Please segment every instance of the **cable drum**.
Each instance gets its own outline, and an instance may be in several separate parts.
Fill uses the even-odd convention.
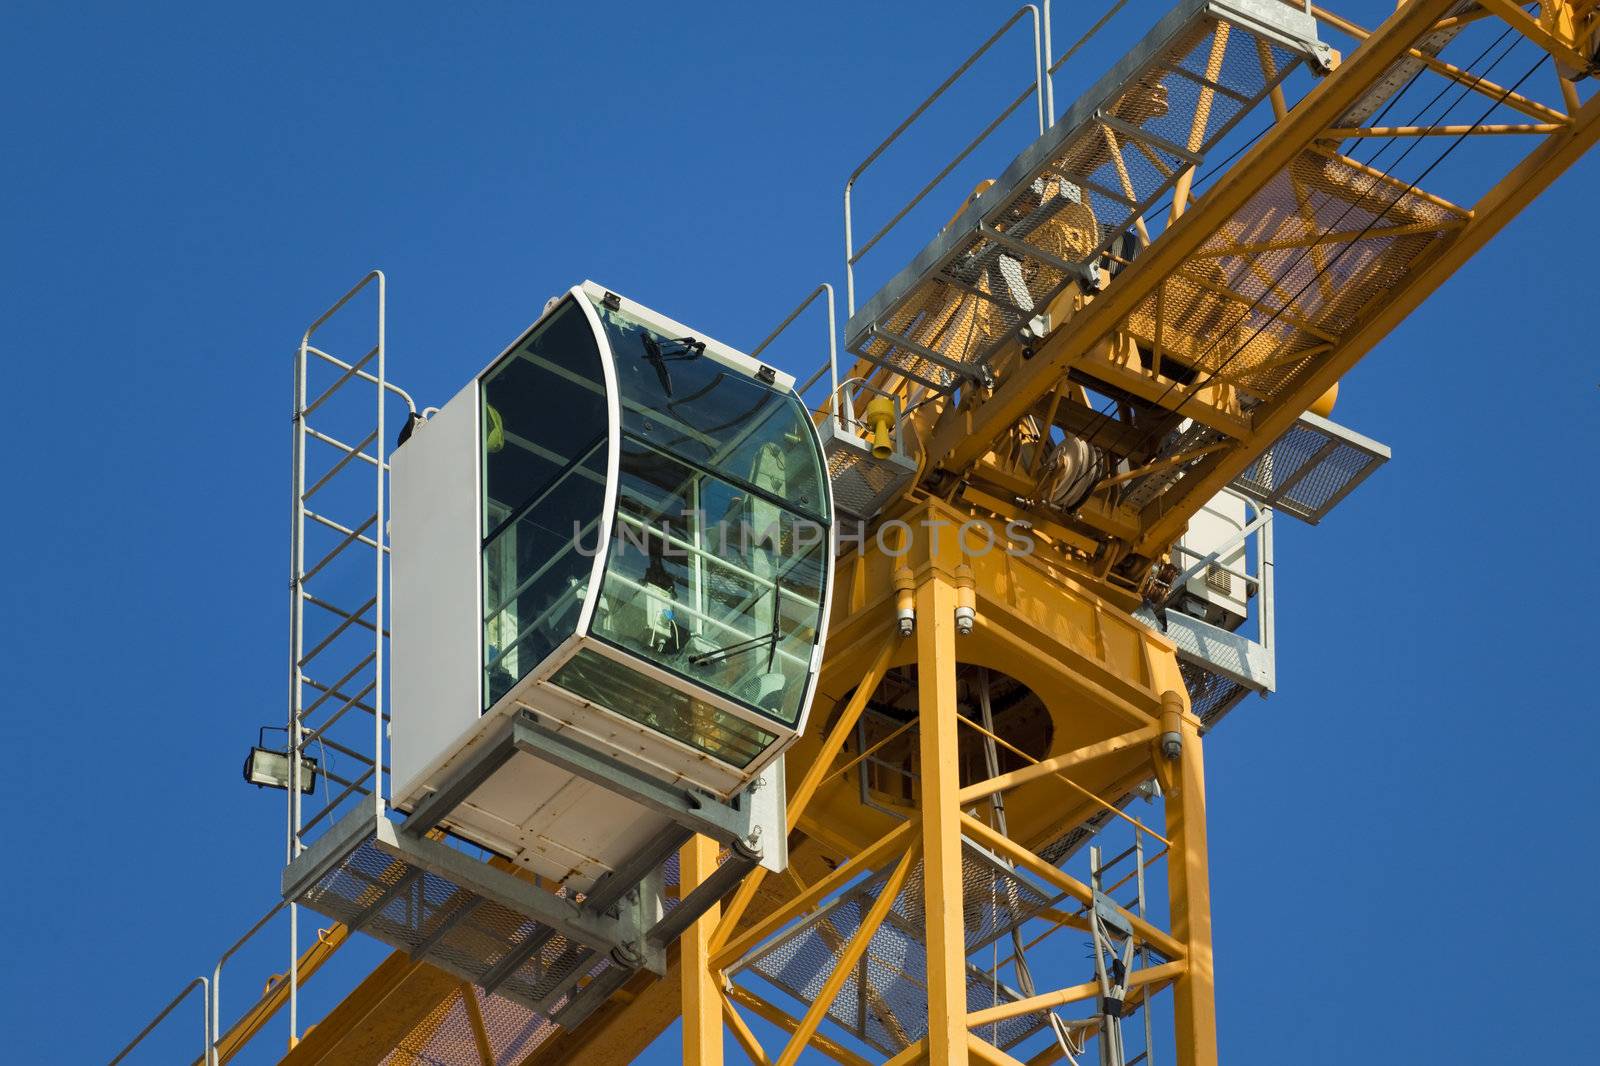
[[[1041,499],[1051,507],[1064,513],[1074,510],[1086,500],[1104,474],[1108,461],[1106,453],[1079,437],[1069,435],[1054,446],[1046,461],[1045,474],[1041,481]]]

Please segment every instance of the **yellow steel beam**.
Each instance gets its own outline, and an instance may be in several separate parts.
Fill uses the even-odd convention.
[[[1336,139],[1482,135],[1547,134],[1560,129],[1564,123],[1526,123],[1522,124],[1453,124],[1422,126],[1356,127],[1329,129],[1329,136]]]
[[[776,1061],[776,1066],[794,1066],[844,985],[855,973],[856,967],[902,889],[918,855],[918,848],[914,845],[903,855],[837,960],[832,971],[800,1020],[783,1051]]]
[[[1478,75],[1446,62],[1423,50],[1412,48],[1407,53],[1409,57],[1422,63],[1437,73],[1469,89],[1532,117],[1554,122],[1564,121],[1567,116],[1548,106],[1510,91]],[[1312,10],[1316,18],[1363,41],[1371,35],[1370,31],[1334,13],[1313,5]]]
[[[724,1021],[753,1066],[771,1066],[771,1061],[748,1025],[739,1013],[725,990],[719,989]]]
[[[740,986],[729,983],[725,991],[731,1001],[747,1008],[768,1022],[792,1034],[798,1026],[798,1021],[775,1005]],[[844,1066],[870,1066],[866,1060],[820,1032],[812,1035],[810,1039],[811,1046]]]
[[[1218,1060],[1215,1024],[1215,998],[1202,749],[1197,719],[1190,713],[1177,714],[1182,745],[1173,786],[1166,794],[1167,835],[1174,841],[1167,865],[1172,933],[1183,944],[1185,969],[1174,982],[1175,1034],[1178,1066],[1215,1066]]]
[[[459,979],[427,964],[414,962],[401,952],[394,952],[299,1042],[281,1061],[281,1066],[374,1066],[387,1061],[399,1041],[421,1023],[445,1000],[459,990]]]
[[[855,855],[809,887],[763,917],[756,923],[728,943],[712,952],[710,963],[715,969],[725,969],[751,948],[782,927],[797,915],[814,906],[862,872],[899,851],[917,828],[917,822],[913,820],[900,823],[871,846]]]
[[[488,1032],[475,987],[467,983],[462,983],[459,992],[464,1010],[468,1019],[480,1061],[480,1066],[496,1066],[496,1056]]]
[[[1126,822],[1137,831],[1145,833],[1165,845],[1169,842],[1161,835],[1095,793],[1067,777],[1057,769],[1052,768],[1048,774],[1075,791],[1094,805]],[[1038,765],[1040,761],[1000,736],[989,731],[964,716],[958,716],[961,723],[992,739],[998,744],[1031,764]],[[978,792],[972,799],[986,799],[993,794],[991,790]],[[963,793],[980,786],[974,785],[963,788]],[[1056,825],[1077,824],[1062,821]]]
[[[990,1066],[1024,1066],[1020,1061],[973,1034],[967,1033],[965,1040],[965,1050],[971,1060]]]
[[[968,1015],[968,1025],[974,1028],[994,1024],[1024,1015],[1094,998],[1102,994],[1098,981],[1092,981],[975,1011]],[[1152,967],[1128,971],[1126,986],[1130,991],[1148,984],[1159,983],[1181,975],[1188,965],[1182,960],[1175,960]]]
[[[1084,903],[1092,905],[1094,896],[1090,887],[1077,880],[977,819],[963,813],[960,817],[961,829],[979,844],[1027,869],[1037,876]],[[1189,948],[1180,940],[1119,906],[1117,911],[1129,924],[1139,938],[1148,942],[1169,957],[1184,958]]]
[[[998,792],[1002,792],[1042,777],[1153,741],[1159,733],[1159,726],[1147,726],[1041,761],[1036,761],[1031,765],[961,788],[957,795],[958,805],[965,806]]]
[[[692,924],[679,940],[679,958],[682,994],[682,1017],[683,1062],[702,1066],[722,1066],[723,1054],[720,995],[709,962],[711,936],[719,919],[720,907],[715,903]],[[715,840],[697,834],[681,849],[679,883],[680,899],[717,870],[719,846]]]
[[[928,1009],[928,1053],[932,1066],[963,1066],[967,1062],[965,944],[963,913],[963,862],[961,830],[955,629],[956,587],[942,571],[935,569],[925,574],[916,593],[916,622],[922,825],[922,848],[924,855],[925,927]]]
[[[786,826],[793,828],[818,788],[827,777],[830,767],[850,736],[873,693],[882,679],[895,649],[895,640],[888,637],[863,675],[851,698],[804,775],[788,799],[786,810]],[[740,885],[729,902],[724,919],[718,924],[711,937],[710,948],[714,951],[725,945],[756,894],[764,878],[764,868],[758,866]]]
[[[1565,65],[1581,73],[1592,68],[1593,58],[1577,50],[1575,40],[1553,29],[1557,22],[1551,19],[1536,19],[1522,8],[1516,0],[1478,0],[1479,4],[1510,24],[1514,29],[1548,52]],[[1541,0],[1542,13],[1553,7],[1564,7],[1556,0]]]
[[[936,427],[927,447],[929,466],[962,471],[993,447],[995,441],[1056,385],[1062,374],[1090,352],[1230,219],[1236,215],[1262,188],[1363,96],[1433,23],[1446,14],[1456,0],[1411,0],[1398,9],[1330,75],[1317,85],[1193,206],[1122,271],[1107,291],[1088,303],[1067,328],[1055,331],[1037,350],[1033,359],[1013,367],[991,397],[963,410],[951,409]]]
[[[1269,408],[1259,419],[1254,438],[1262,447],[1286,432],[1304,410],[1342,376],[1573,163],[1600,140],[1600,95],[1596,95],[1573,114],[1570,124],[1550,135],[1478,201],[1469,219],[1428,263],[1409,273],[1391,292],[1383,306],[1344,336],[1332,352],[1292,390]],[[1193,483],[1186,497],[1200,502],[1211,498],[1255,460],[1260,446],[1241,448],[1202,460],[1201,466],[1187,475],[1185,483]],[[1165,549],[1186,525],[1192,508],[1177,508],[1152,522],[1133,550],[1146,556]],[[1425,0],[1412,0],[1415,7]]]
[[[915,1042],[887,1061],[883,1066],[912,1066],[925,1060],[928,1055],[928,1039],[924,1037]]]
[[[1156,981],[1145,984],[1138,988],[1129,990],[1124,1002],[1126,1008],[1144,1004],[1155,994],[1165,989],[1170,983],[1170,978],[1163,981]],[[1048,1066],[1063,1057],[1060,1044],[1053,1041],[1028,1060],[1026,1066]],[[1098,1032],[1100,1028],[1100,1019],[1094,1019],[1087,1025],[1081,1027],[1079,1032],[1085,1034]]]

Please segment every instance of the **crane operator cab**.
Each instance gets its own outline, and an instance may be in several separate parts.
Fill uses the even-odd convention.
[[[804,729],[821,659],[834,554],[830,489],[814,424],[786,375],[590,282],[550,302],[541,318],[433,417],[415,425],[392,457],[392,750],[394,804],[411,811],[455,789],[439,824],[563,885],[583,892],[660,836],[667,822],[642,781],[699,804],[739,809],[764,775],[768,807],[782,811],[781,753]],[[513,718],[536,731],[549,750],[525,744],[463,785],[452,785]],[[782,848],[782,818],[765,843]]]

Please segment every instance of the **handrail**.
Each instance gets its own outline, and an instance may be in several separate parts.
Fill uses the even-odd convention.
[[[221,1032],[220,993],[222,972],[224,964],[273,918],[288,905],[281,901],[275,905],[232,945],[220,955],[214,967],[210,985],[211,1035],[208,1041],[208,1051],[214,1051],[214,1044]],[[291,945],[291,954],[295,952],[297,945]],[[207,1062],[211,1063],[215,1060],[209,1057]]]
[[[203,1054],[194,1061],[201,1066],[220,1066],[234,1056],[289,999],[292,990],[285,980],[290,974],[276,974],[270,979],[263,995],[228,1028],[224,1029],[221,1008],[222,971],[227,963],[281,913],[292,908],[290,904],[280,901],[273,906],[217,958],[210,977],[196,976],[111,1060],[108,1066],[117,1066],[139,1045],[199,986],[203,991]],[[315,944],[306,951],[303,961],[296,943],[293,958],[307,964],[294,979],[301,982],[322,965],[348,938],[349,928],[336,924],[328,930],[319,930]]]
[[[873,246],[985,139],[1027,98],[1027,91],[1015,101],[904,207],[858,252],[854,249],[851,195],[854,184],[877,159],[941,96],[957,81],[1002,37],[1027,13],[1032,14],[1034,37],[1034,88],[1030,91],[1036,96],[1040,135],[1044,133],[1052,120],[1053,92],[1050,88],[1045,57],[1050,47],[1043,35],[1047,22],[1037,4],[1027,3],[1021,6],[976,50],[899,124],[851,173],[844,186],[844,218],[846,258],[847,315],[855,315],[854,266]]]
[[[116,1066],[131,1052],[181,1004],[198,985],[202,990],[203,1040],[204,1060],[207,1066],[214,1066],[214,1057],[212,1036],[211,989],[206,977],[196,976],[114,1057],[109,1061],[108,1066]]]
[[[796,393],[802,395],[816,384],[825,372],[830,378],[830,404],[835,404],[839,387],[838,372],[836,308],[834,288],[829,282],[820,284],[764,339],[749,354],[755,358],[766,348],[820,295],[825,294],[828,324],[828,356],[826,364],[813,373],[806,381],[796,387]]]

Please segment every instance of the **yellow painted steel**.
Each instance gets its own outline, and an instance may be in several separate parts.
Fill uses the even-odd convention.
[[[958,417],[953,407],[928,444],[931,464],[954,470],[965,468],[987,451],[1076,361],[1088,353],[1210,237],[1225,220],[1235,215],[1266,183],[1331,126],[1384,76],[1392,63],[1455,4],[1455,0],[1409,0],[1359,48],[1291,110],[1189,210],[1134,260],[1102,297],[1088,303],[1071,330],[1058,331],[998,387],[993,397]]]
[[[496,1066],[496,1057],[478,999],[477,991],[473,986],[463,984],[459,993],[469,1024],[480,1061],[480,1066]]]
[[[679,943],[679,963],[683,1005],[683,1054],[685,1063],[698,1063],[704,1066],[721,1066],[723,1059],[723,1038],[721,1022],[721,999],[715,977],[709,967],[711,938],[720,918],[720,906],[712,905],[681,937]],[[681,849],[679,886],[680,898],[716,871],[719,847],[713,839],[697,835]]]
[[[933,1066],[961,1066],[968,1060],[965,1040],[966,984],[957,725],[955,619],[957,596],[950,575],[937,568],[940,559],[931,551],[927,570],[922,575],[916,597],[919,719],[920,723],[922,836],[924,865],[929,1061]]]
[[[1181,751],[1175,773],[1167,774],[1166,793],[1167,834],[1172,841],[1173,855],[1168,864],[1172,935],[1181,944],[1185,966],[1174,982],[1177,1055],[1180,1066],[1213,1066],[1218,1058],[1215,1022],[1215,988],[1209,896],[1209,866],[1206,831],[1203,770],[1199,721],[1186,712],[1180,716]]]
[[[744,988],[730,983],[725,992],[729,1001],[748,1007],[754,1014],[792,1034],[798,1027],[798,1022],[786,1012]],[[809,1045],[844,1066],[868,1066],[867,1060],[820,1033],[814,1033],[809,1040]],[[764,1051],[757,1044],[752,1053],[752,1058],[758,1060],[766,1058]],[[750,1034],[749,1039],[754,1043],[754,1036]]]
[[[397,951],[385,961],[303,1038],[281,1061],[288,1066],[379,1066],[417,1027],[425,1025],[440,1003],[459,992],[459,979],[433,967],[413,961]],[[461,1050],[475,1057],[477,1048],[469,1042]]]
[[[833,622],[837,650],[825,666],[816,720],[823,726],[802,743],[790,765],[806,766],[790,793],[790,813],[799,855],[817,847],[833,858],[833,868],[742,929],[732,911],[714,938],[713,969],[728,967],[866,870],[906,861],[906,842],[920,840],[928,959],[928,1026],[933,1038],[914,1041],[898,1061],[1012,1061],[1010,1056],[972,1035],[966,1000],[961,840],[964,836],[1082,902],[1092,899],[1091,890],[1030,851],[1066,824],[1074,824],[1155,773],[1156,743],[1164,703],[1181,683],[1171,642],[1130,618],[1133,602],[1113,589],[1096,590],[1061,569],[1064,557],[1047,549],[1034,552],[965,552],[959,532],[973,513],[930,499],[901,514],[909,532],[891,554],[874,546],[843,566]],[[955,697],[956,663],[983,665],[1020,680],[1041,697],[1051,714],[1052,742],[1043,760],[1021,753],[1028,766],[963,786],[958,772],[961,731],[983,729],[960,714]],[[860,752],[836,766],[869,694],[887,670],[917,665],[920,788],[902,821],[859,804]],[[1186,967],[1187,943],[1132,914],[1125,916],[1147,942],[1177,961],[1131,985],[1169,983]],[[893,629],[899,571],[911,570],[916,619],[915,638],[882,642]],[[1002,788],[1014,816],[1008,837],[964,813],[963,808]],[[970,572],[978,623],[970,637],[955,634],[956,572]],[[860,954],[846,949],[830,970],[808,1016],[820,1017],[831,991],[848,977]],[[1180,904],[1192,908],[1204,903],[1202,893],[1186,895]],[[1208,916],[1201,915],[1189,927],[1207,928]],[[1065,914],[1062,929],[1081,921]],[[876,900],[887,907],[887,889]]]
[[[901,857],[880,894],[843,950],[835,967],[802,1017],[777,1061],[777,1066],[793,1066],[818,1027],[824,1014],[832,1004],[864,953],[873,935],[881,925],[904,884],[920,850],[913,844]]]
[[[524,1057],[520,1066],[621,1066],[682,1014],[685,1062],[721,1065],[723,1026],[756,1066],[791,1066],[808,1047],[850,1066],[867,1061],[819,1028],[904,886],[918,884],[926,959],[927,1029],[889,1062],[1016,1064],[986,1036],[1002,1021],[1104,995],[1097,982],[1041,990],[968,1012],[963,839],[1070,900],[1041,914],[1044,938],[1087,926],[1095,889],[1039,854],[1068,830],[1102,817],[1138,834],[1165,866],[1167,922],[1123,910],[1119,919],[1162,957],[1128,975],[1126,1002],[1169,1010],[1173,1060],[1182,1066],[1215,1066],[1218,1056],[1202,738],[1172,642],[1134,618],[1161,560],[1194,514],[1308,410],[1330,411],[1341,377],[1600,137],[1600,94],[1584,101],[1573,79],[1591,44],[1598,6],[1590,0],[1542,4],[1537,18],[1506,0],[1454,17],[1455,0],[1409,0],[1371,32],[1316,8],[1316,17],[1360,42],[1328,75],[1292,104],[1281,87],[1270,94],[1274,125],[1209,187],[1197,190],[1193,168],[1179,175],[1169,222],[1098,296],[1073,285],[1047,309],[1057,327],[1029,352],[1001,351],[994,384],[953,399],[917,396],[880,368],[863,363],[851,374],[916,409],[890,440],[892,403],[858,390],[874,449],[898,443],[919,455],[918,481],[838,563],[828,641],[808,730],[787,755],[790,878],[753,873],[670,952],[667,980],[640,973],[576,1031],[553,1034]],[[1281,282],[1258,261],[1283,252],[1309,256],[1323,300],[1340,298],[1326,271],[1332,246],[1362,239],[1428,239],[1431,248],[1340,329],[1285,304],[1281,317],[1313,345],[1253,366],[1258,374],[1314,357],[1276,396],[1253,407],[1223,371],[1181,379],[1174,366],[1196,367],[1200,327],[1185,327],[1171,305],[1178,282],[1236,308],[1251,301],[1214,263],[1244,258],[1256,284],[1284,299]],[[285,1062],[377,1062],[459,990],[449,977],[394,955],[297,1047]],[[1088,434],[1127,457],[1139,451],[1134,429],[1098,422],[1088,396],[1102,386],[1219,433],[1179,457],[1153,455],[1094,474],[1092,496],[1070,515],[1042,505],[1050,427]],[[1460,205],[1341,155],[1339,138],[1482,135],[1509,151],[1531,138],[1535,146],[1475,203]],[[799,1017],[732,981],[731,969],[868,875],[882,883],[857,929],[814,922],[830,957]],[[1528,118],[1522,124],[1344,129],[1339,123],[1404,60]],[[1566,63],[1560,109],[1451,65],[1420,46],[1428,32],[1495,18]],[[1363,230],[1320,232],[1313,189],[1294,168],[1314,158],[1422,207]],[[961,678],[978,667],[1011,680],[1034,696],[1047,727],[1031,748],[961,711]],[[1276,232],[1240,224],[1241,212],[1273,181],[1284,187],[1285,212],[1305,225]],[[1180,495],[1160,505],[1127,505],[1116,493],[1143,475],[1183,468]],[[966,292],[920,310],[959,334],[983,299]],[[890,688],[911,701],[908,719],[866,735],[869,708]],[[1165,821],[1148,826],[1122,805],[1152,777],[1161,784]],[[715,851],[699,840],[682,853],[683,890],[714,868]],[[964,755],[986,740],[1007,754],[1006,768],[973,773]],[[784,1032],[782,1048],[764,1048],[745,1013]],[[1196,148],[1215,97],[1205,87],[1189,135]],[[971,633],[957,633],[957,607],[972,609]],[[1215,83],[1224,51],[1214,44],[1206,70]],[[894,1019],[865,993],[861,1009]],[[992,818],[999,794],[1005,807],[1004,830]],[[1048,1048],[1031,1061],[1040,1066],[1061,1056]],[[896,789],[879,779],[894,761]]]

